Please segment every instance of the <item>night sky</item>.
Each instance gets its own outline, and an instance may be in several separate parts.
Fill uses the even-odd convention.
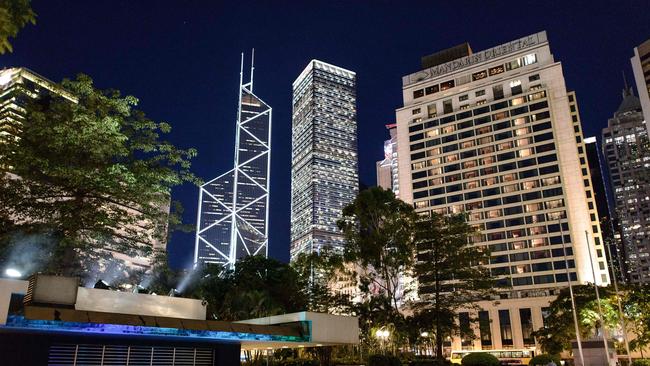
[[[291,84],[310,60],[316,58],[355,71],[357,76],[360,181],[367,185],[375,185],[375,161],[383,157],[383,141],[387,135],[384,125],[395,120],[394,110],[401,105],[401,76],[418,70],[421,56],[467,41],[476,52],[542,30],[547,30],[554,57],[562,62],[568,88],[576,91],[586,136],[597,135],[621,102],[622,70],[632,80],[630,61],[634,47],[650,37],[650,1],[508,1],[498,3],[494,1],[258,1],[75,1],[33,0],[33,7],[38,16],[37,25],[25,28],[14,42],[14,54],[0,56],[0,67],[25,66],[54,81],[84,73],[93,77],[99,88],[114,88],[141,98],[140,107],[151,119],[170,122],[174,129],[168,139],[181,147],[196,147],[199,153],[193,164],[193,171],[206,181],[232,168],[240,52],[256,48],[255,93],[273,107],[273,132],[270,221],[270,255],[286,262],[289,256],[291,100]],[[193,255],[194,234],[175,233],[168,248],[171,265],[177,267],[188,266]],[[199,188],[188,185],[174,190],[172,198],[183,202],[186,222],[195,222]]]

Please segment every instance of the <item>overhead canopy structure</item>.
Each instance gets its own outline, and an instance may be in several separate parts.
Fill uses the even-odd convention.
[[[308,312],[302,312],[234,322],[205,320],[206,303],[200,300],[130,293],[77,287],[78,282],[70,278],[38,275],[26,281],[0,279],[0,353],[3,347],[23,347],[38,348],[43,357],[53,357],[53,352],[68,352],[66,357],[76,357],[82,345],[92,344],[99,353],[115,352],[116,343],[129,355],[132,349],[137,350],[148,349],[152,359],[157,357],[156,350],[166,350],[172,354],[190,349],[194,355],[207,352],[213,354],[212,361],[227,365],[239,365],[239,350],[309,347],[358,343],[358,318]]]

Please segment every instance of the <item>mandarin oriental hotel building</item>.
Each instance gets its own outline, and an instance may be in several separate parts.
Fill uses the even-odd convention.
[[[467,213],[471,224],[481,232],[472,240],[475,245],[488,246],[491,251],[489,267],[505,288],[497,299],[478,304],[484,309],[471,317],[480,319],[479,324],[471,327],[476,334],[476,340],[453,339],[451,349],[477,349],[532,348],[536,345],[531,333],[542,326],[545,308],[570,279],[574,284],[596,283],[603,285],[609,284],[609,274],[600,230],[575,94],[567,91],[561,63],[554,60],[544,31],[483,51],[473,52],[467,43],[423,58],[422,70],[403,77],[403,107],[396,111],[400,198],[414,205],[419,214],[433,212],[442,214]],[[459,320],[468,319],[468,313],[460,312]],[[426,299],[426,290],[417,295]]]

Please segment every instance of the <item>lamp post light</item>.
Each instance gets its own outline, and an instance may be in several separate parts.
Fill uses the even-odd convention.
[[[375,336],[379,339],[380,343],[380,347],[381,347],[383,352],[385,353],[385,343],[388,339],[390,336],[390,331],[384,327],[383,327],[376,331]]]

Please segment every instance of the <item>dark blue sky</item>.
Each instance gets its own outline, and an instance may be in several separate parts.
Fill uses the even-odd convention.
[[[38,25],[25,28],[14,43],[14,54],[0,56],[0,67],[25,66],[55,81],[83,72],[93,77],[99,88],[114,88],[141,98],[140,108],[152,118],[170,122],[174,128],[169,139],[181,147],[196,147],[200,153],[192,165],[196,175],[208,180],[232,168],[240,52],[256,48],[255,92],[274,108],[270,222],[270,255],[288,261],[290,185],[291,84],[310,59],[315,58],[357,71],[359,149],[361,181],[369,185],[375,184],[375,160],[381,158],[386,123],[394,121],[394,110],[401,105],[401,76],[418,70],[420,56],[466,41],[477,51],[542,30],[547,30],[554,55],[563,65],[568,88],[576,90],[586,136],[598,134],[621,100],[622,69],[631,77],[630,59],[633,47],[650,37],[650,1],[485,1],[230,1],[79,1],[33,0],[33,7],[38,15]],[[168,247],[173,266],[186,266],[192,259],[194,235],[177,233]],[[174,190],[174,198],[184,203],[186,221],[195,223],[198,187],[186,186]]]

